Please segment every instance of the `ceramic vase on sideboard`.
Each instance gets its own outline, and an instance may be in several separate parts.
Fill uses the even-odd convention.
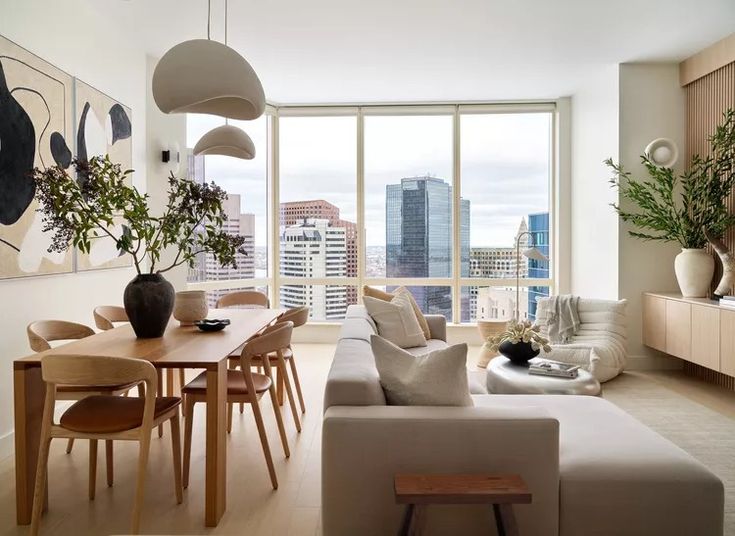
[[[698,298],[710,296],[710,286],[714,273],[715,264],[714,259],[711,254],[704,249],[682,248],[681,252],[675,257],[675,274],[683,297],[690,298]]]

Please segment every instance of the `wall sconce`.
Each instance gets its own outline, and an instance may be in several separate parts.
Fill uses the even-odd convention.
[[[660,167],[672,168],[678,160],[679,152],[678,147],[673,140],[666,138],[658,138],[649,143],[645,149],[645,153],[652,163]]]
[[[168,147],[168,148],[161,151],[161,159],[162,163],[166,165],[173,173],[178,173],[180,169],[180,151],[179,144],[175,143]]]

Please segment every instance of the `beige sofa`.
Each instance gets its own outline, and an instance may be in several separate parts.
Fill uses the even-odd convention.
[[[461,472],[520,473],[533,491],[533,504],[515,506],[522,536],[691,536],[720,536],[723,530],[724,492],[722,482],[702,464],[607,401],[593,397],[537,395],[473,395],[475,407],[387,407],[368,341],[375,327],[362,306],[349,307],[325,390],[322,447],[322,523],[324,536],[396,534],[403,508],[394,504],[392,478],[398,472],[450,473]],[[429,508],[426,534],[493,534],[490,508],[442,506]],[[431,348],[445,345],[444,317],[430,317]]]

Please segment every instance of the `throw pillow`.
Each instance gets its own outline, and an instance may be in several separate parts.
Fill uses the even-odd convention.
[[[377,330],[380,335],[402,348],[421,346],[427,346],[426,341],[410,302],[403,294],[394,297],[391,302],[365,296],[363,301],[368,313],[377,325]]]
[[[363,288],[363,292],[364,296],[367,296],[385,301],[391,301],[395,295],[401,292],[406,292],[410,298],[414,311],[422,331],[426,339],[431,339],[430,329],[427,321],[421,310],[409,290],[404,286],[398,287],[393,293],[389,293],[376,288],[365,285]]]
[[[371,345],[381,384],[390,405],[418,406],[473,406],[473,401],[470,395],[466,365],[467,345],[463,343],[434,351],[424,355],[415,356],[377,335],[371,335]]]

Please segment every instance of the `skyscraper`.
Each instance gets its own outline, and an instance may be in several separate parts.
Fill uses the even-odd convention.
[[[386,185],[386,277],[427,278],[452,277],[452,198],[451,185],[442,179],[426,176],[403,178],[399,184]],[[451,319],[452,301],[450,287],[419,286],[409,287],[419,306],[425,312],[442,314]],[[469,274],[469,200],[460,200],[461,274]]]
[[[306,219],[304,222],[285,227],[281,232],[280,257],[281,275],[288,277],[312,278],[344,277],[346,273],[346,233],[344,228],[332,226],[327,219]],[[280,290],[280,305],[286,307],[309,306],[312,318],[320,320],[334,320],[344,318],[347,306],[347,292],[345,286],[335,285],[281,285]]]
[[[290,226],[302,223],[308,219],[327,220],[330,226],[344,228],[346,240],[346,277],[357,277],[357,226],[355,222],[351,222],[340,218],[340,208],[322,199],[290,202],[283,202],[280,206],[280,226]],[[347,286],[346,291],[348,305],[357,303],[357,286]]]
[[[544,255],[548,257],[550,252],[549,245],[549,212],[529,214],[528,219],[528,230],[532,235],[534,244]],[[549,287],[529,286],[528,301],[528,313],[529,319],[534,320],[537,308],[537,298],[549,295]],[[528,265],[528,278],[549,278],[549,261],[540,261],[529,258]]]

